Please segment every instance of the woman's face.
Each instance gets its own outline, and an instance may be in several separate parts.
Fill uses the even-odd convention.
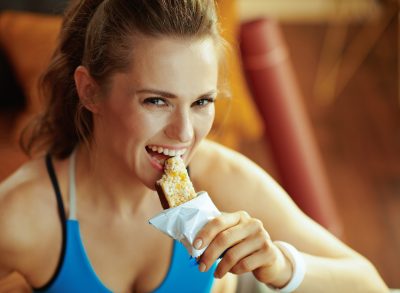
[[[111,156],[116,163],[125,168],[133,176],[150,188],[154,188],[154,182],[161,176],[165,159],[171,156],[180,155],[188,163],[200,141],[209,133],[214,117],[214,100],[217,94],[218,64],[216,49],[212,38],[196,39],[181,39],[169,37],[157,38],[148,37],[137,39],[132,57],[132,69],[127,73],[118,73],[113,76],[110,89],[99,104],[99,111],[94,116],[95,131],[94,136],[97,146]]]

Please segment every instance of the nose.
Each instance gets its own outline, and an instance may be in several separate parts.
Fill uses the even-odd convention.
[[[182,142],[189,142],[193,139],[194,133],[193,125],[191,116],[188,110],[175,110],[171,115],[170,120],[165,130],[165,134],[166,134],[168,138]]]

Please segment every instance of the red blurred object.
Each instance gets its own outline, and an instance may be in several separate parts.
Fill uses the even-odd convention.
[[[244,72],[251,92],[265,123],[265,128],[270,141],[271,149],[280,177],[281,184],[301,209],[312,218],[338,236],[341,236],[341,227],[332,198],[330,189],[320,155],[311,126],[294,73],[284,39],[277,22],[269,19],[260,19],[241,24],[240,41]]]

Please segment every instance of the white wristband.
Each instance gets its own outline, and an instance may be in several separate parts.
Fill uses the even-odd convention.
[[[295,247],[288,243],[281,241],[274,241],[274,244],[277,245],[284,255],[289,259],[292,264],[293,270],[292,276],[288,283],[282,288],[275,288],[269,285],[266,285],[271,289],[277,291],[275,292],[289,293],[293,292],[299,287],[303,280],[306,272],[306,265],[304,259],[302,255]]]

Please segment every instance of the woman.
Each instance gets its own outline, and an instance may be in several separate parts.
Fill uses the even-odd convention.
[[[251,271],[260,282],[288,293],[296,289],[302,292],[385,292],[387,288],[374,268],[368,261],[335,238],[301,212],[284,192],[264,171],[242,156],[206,139],[214,119],[214,102],[220,89],[219,68],[223,43],[218,31],[214,4],[210,1],[84,0],[74,2],[66,12],[58,47],[43,80],[44,89],[49,101],[45,114],[31,134],[27,147],[29,153],[48,153],[45,159],[41,156],[24,165],[0,186],[0,277],[16,271],[23,275],[32,288],[39,292],[209,292],[235,292],[235,280],[232,276]],[[190,175],[197,190],[206,190],[223,214],[208,223],[199,233],[193,244],[196,248],[208,247],[198,261],[198,266],[192,266],[185,248],[149,225],[147,220],[162,210],[154,185],[162,174],[164,160],[179,154],[190,168]],[[222,261],[216,261],[224,251]]]

